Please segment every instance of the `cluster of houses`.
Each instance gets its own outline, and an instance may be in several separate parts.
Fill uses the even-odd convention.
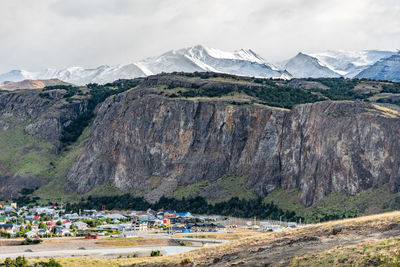
[[[17,207],[16,204],[4,205],[0,204],[0,238],[11,237],[26,237],[30,238],[41,237],[68,236],[84,236],[89,237],[107,235],[123,237],[135,236],[138,232],[142,232],[146,231],[176,233],[181,232],[213,232],[226,230],[225,226],[218,223],[219,217],[215,216],[208,217],[202,216],[194,216],[189,212],[178,212],[170,210],[163,210],[155,211],[150,209],[144,212],[129,211],[119,212],[88,210],[84,210],[77,213],[68,213],[63,209],[57,206],[37,207],[30,208],[26,207]]]

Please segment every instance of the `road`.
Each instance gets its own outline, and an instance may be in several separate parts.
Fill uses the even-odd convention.
[[[113,257],[131,255],[135,253],[140,254],[149,255],[152,250],[160,250],[162,253],[162,255],[168,255],[180,253],[189,251],[200,248],[199,247],[189,246],[156,246],[154,247],[145,247],[123,248],[112,248],[90,249],[70,249],[37,251],[36,252],[34,248],[28,249],[32,252],[11,252],[4,253],[0,251],[0,259],[4,259],[8,257],[15,258],[19,256],[24,256],[27,258],[34,258],[38,257],[42,258],[59,257],[69,257],[73,256],[86,257]]]
[[[212,239],[194,238],[183,238],[173,237],[169,237],[169,239],[177,241],[182,241],[187,242],[185,241],[192,242],[209,243],[223,243],[228,242],[231,240],[226,240]]]

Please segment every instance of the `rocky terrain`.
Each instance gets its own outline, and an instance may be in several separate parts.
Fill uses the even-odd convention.
[[[83,92],[88,89],[81,86],[79,94],[66,96],[66,90],[28,91],[0,94],[0,138],[7,141],[1,144],[2,157],[0,161],[0,191],[4,197],[22,187],[32,188],[50,182],[43,190],[55,193],[54,184],[58,184],[58,194],[99,194],[99,188],[133,192],[153,202],[163,196],[176,196],[176,192],[190,188],[186,196],[201,196],[218,202],[218,195],[229,195],[229,191],[220,180],[229,175],[242,178],[244,190],[249,190],[262,197],[276,190],[299,190],[298,199],[304,206],[311,206],[319,202],[332,193],[355,195],[366,190],[388,186],[393,195],[399,191],[400,159],[396,153],[399,149],[400,113],[396,105],[372,103],[365,101],[330,101],[328,91],[341,93],[324,80],[275,81],[219,75],[203,77],[194,75],[165,74],[141,79],[135,88],[111,96],[96,107],[94,120],[85,130],[86,134],[78,143],[66,147],[59,142],[65,127],[85,111],[90,96]],[[347,95],[365,100],[382,92],[383,88],[375,85],[375,93],[371,95],[372,85],[364,81],[358,81]],[[31,151],[42,156],[36,166],[32,167],[23,156]],[[20,138],[34,138],[24,144],[9,137],[19,131]],[[270,105],[290,107],[292,109],[276,107]],[[390,83],[391,88],[397,88],[395,84]],[[116,84],[111,84],[108,88],[115,88]],[[345,81],[340,79],[330,81]]]
[[[47,183],[51,177],[49,177],[48,172],[52,168],[53,160],[58,153],[62,129],[78,116],[77,115],[85,111],[87,105],[87,101],[77,99],[71,102],[67,102],[63,97],[66,92],[55,90],[47,93],[45,97],[40,97],[40,92],[33,90],[26,90],[7,93],[0,93],[0,197],[6,198],[18,196],[18,192],[23,188],[35,188]]]
[[[2,84],[0,84],[0,90],[9,91],[21,90],[26,89],[42,89],[47,86],[51,86],[67,84],[67,83],[57,79],[51,79],[47,80],[25,80],[17,82],[6,82]]]

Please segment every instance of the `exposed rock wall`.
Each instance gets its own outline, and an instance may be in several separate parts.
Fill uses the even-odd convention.
[[[152,189],[151,177],[159,177],[161,181],[159,196],[170,193],[179,184],[184,185],[206,180],[213,181],[226,174],[246,175],[247,186],[253,189],[262,196],[278,187],[301,189],[301,201],[306,205],[311,205],[333,191],[354,194],[362,190],[389,183],[393,192],[399,189],[399,148],[400,121],[398,112],[359,102],[323,102],[295,106],[292,111],[256,105],[231,105],[229,101],[207,100],[196,101],[166,98],[155,94],[148,90],[134,90],[108,99],[100,108],[84,151],[80,154],[67,176],[67,191],[87,192],[96,186],[109,182],[121,189],[135,189],[147,192]]]
[[[295,107],[285,121],[281,138],[282,142],[280,154],[282,165],[281,171],[283,188],[301,188],[300,200],[306,205],[310,205],[318,201],[331,192],[338,192],[354,194],[371,187],[378,187],[388,182],[392,191],[398,192],[400,179],[399,164],[400,156],[399,152],[400,122],[399,112],[395,110],[387,110],[380,106],[357,102],[320,102],[320,103],[300,105]]]
[[[69,102],[62,98],[66,92],[55,90],[46,92],[46,97],[41,97],[39,91],[28,90],[0,94],[0,199],[7,199],[10,197],[17,197],[20,190],[24,188],[35,188],[47,182],[50,177],[47,173],[41,171],[43,166],[49,166],[50,161],[55,158],[59,151],[60,139],[62,132],[62,128],[70,123],[77,116],[86,110],[87,104],[87,100],[74,100]]]
[[[162,177],[164,183],[190,184],[204,180],[215,180],[227,173],[248,174],[255,177],[250,182],[255,183],[255,179],[267,180],[279,173],[278,146],[282,122],[286,112],[279,109],[256,106],[235,106],[223,101],[201,101],[175,100],[155,95],[135,92],[117,96],[106,101],[100,108],[92,129],[91,136],[85,150],[78,158],[73,168],[69,170],[68,179],[71,191],[85,192],[110,180],[120,189],[133,188],[145,191],[151,187],[149,177]],[[278,179],[275,177],[266,185],[272,188],[276,186]]]

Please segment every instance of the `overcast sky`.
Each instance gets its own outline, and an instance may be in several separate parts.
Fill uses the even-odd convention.
[[[49,67],[56,68],[73,66],[94,67],[105,64],[111,65],[133,62],[171,50],[198,44],[230,51],[241,48],[251,48],[269,61],[278,61],[294,56],[298,51],[315,52],[331,49],[353,50],[374,49],[388,49],[395,50],[400,48],[400,0],[218,0],[0,0],[0,73],[15,69],[23,69],[34,71]]]

